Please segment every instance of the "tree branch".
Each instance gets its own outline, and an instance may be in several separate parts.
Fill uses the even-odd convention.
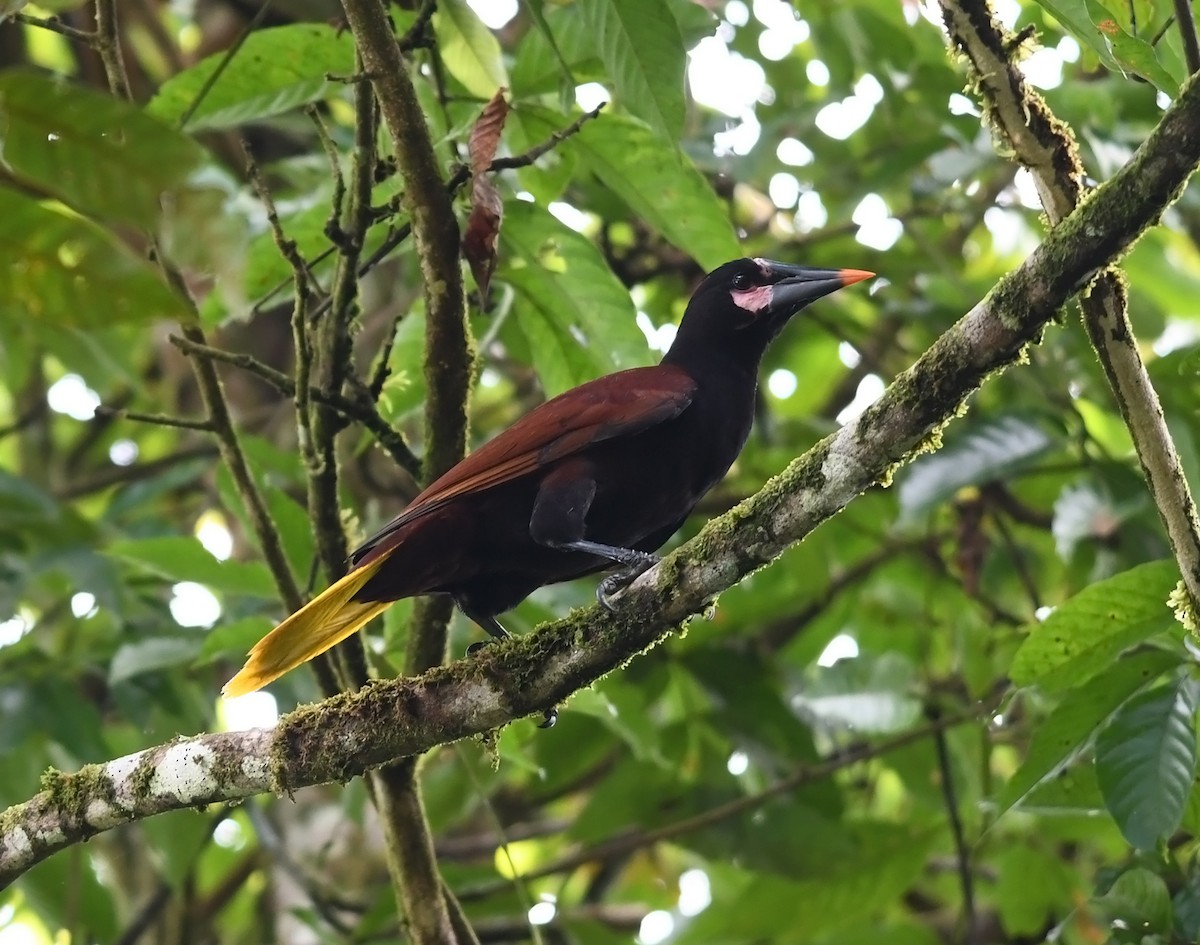
[[[1200,520],[1157,395],[1138,350],[1127,308],[1127,292],[1122,274],[1111,269],[1102,273],[1080,299],[1086,330],[1108,380],[1135,447],[1149,489],[1165,529],[1193,606],[1200,604]],[[986,0],[942,0],[944,21],[952,42],[970,60],[994,132],[1030,171],[1051,224],[1057,226],[1083,199],[1084,172],[1075,141],[1068,128],[1051,113],[1043,98],[1031,89],[1010,59],[1014,38],[993,18]]]
[[[424,369],[426,388],[424,483],[429,483],[460,460],[465,452],[468,402],[473,360],[466,315],[466,300],[459,258],[459,226],[435,154],[425,117],[382,0],[342,0],[363,68],[371,81],[405,186],[404,193],[421,268],[426,319]],[[414,760],[383,770],[375,777],[375,799],[384,823],[389,865],[414,941],[420,945],[452,945],[456,942],[419,790]],[[444,661],[450,610],[441,602],[422,601],[410,625],[407,668],[417,672]]]
[[[115,826],[165,811],[332,781],[343,782],[372,768],[542,712],[659,642],[739,578],[763,566],[922,449],[956,415],[962,402],[990,376],[1018,361],[1070,297],[1101,269],[1117,260],[1178,195],[1200,160],[1200,86],[1193,78],[1129,162],[1048,235],[1042,245],[951,328],[860,417],[816,445],[748,501],[717,519],[637,580],[620,599],[615,615],[593,607],[418,677],[384,681],[289,713],[271,730],[205,735],[178,741],[68,775],[54,774],[39,795],[0,814],[0,883],[6,883],[50,854]]]

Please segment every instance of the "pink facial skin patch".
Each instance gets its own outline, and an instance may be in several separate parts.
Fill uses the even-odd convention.
[[[730,294],[733,301],[736,305],[756,316],[770,305],[772,297],[772,287],[768,285],[742,290],[733,290]]]

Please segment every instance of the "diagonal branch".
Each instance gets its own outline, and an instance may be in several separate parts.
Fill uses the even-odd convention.
[[[554,705],[664,639],[738,579],[771,561],[875,483],[886,482],[897,467],[931,443],[963,403],[989,376],[1017,362],[1063,306],[1099,270],[1116,261],[1178,195],[1200,161],[1200,85],[1192,79],[1130,162],[1048,235],[1043,244],[946,333],[859,418],[816,445],[749,500],[716,520],[631,585],[614,615],[593,606],[522,637],[494,645],[477,656],[409,678],[386,681],[294,711],[272,729],[196,736],[69,774],[54,774],[39,795],[0,814],[0,884],[7,883],[52,853],[119,825],[165,811],[348,778],[443,744],[491,730]]]

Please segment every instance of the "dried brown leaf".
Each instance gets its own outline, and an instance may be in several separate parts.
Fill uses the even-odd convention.
[[[478,175],[485,172],[494,159],[510,107],[504,97],[506,89],[501,87],[485,107],[472,128],[468,144],[472,174]]]

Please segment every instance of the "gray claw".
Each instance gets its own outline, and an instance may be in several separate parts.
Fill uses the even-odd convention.
[[[602,579],[596,587],[596,597],[599,604],[611,613],[615,613],[616,608],[611,598],[631,584],[642,574],[661,560],[656,554],[642,553],[641,559],[636,563],[622,570],[609,575]]]

